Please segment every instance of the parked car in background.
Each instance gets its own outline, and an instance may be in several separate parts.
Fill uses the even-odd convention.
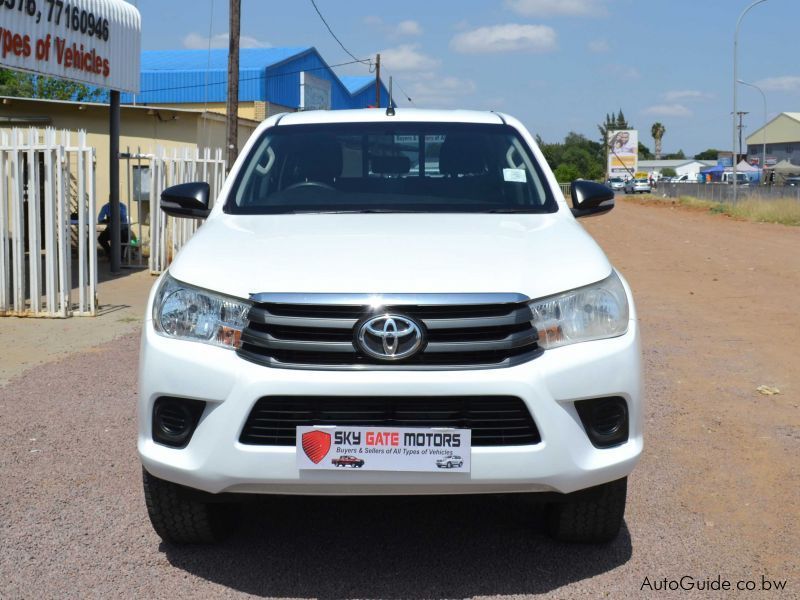
[[[749,185],[750,181],[748,175],[740,172],[735,175],[737,175],[736,180],[738,185],[743,186]],[[722,183],[729,184],[733,184],[733,172],[727,172],[722,174],[721,181]]]
[[[609,187],[613,190],[620,190],[624,189],[625,182],[622,178],[618,177],[614,177],[609,179],[607,183],[608,187]]]
[[[624,187],[625,194],[636,193],[651,193],[651,186],[648,179],[642,178],[635,178],[637,179],[632,179],[627,182]]]
[[[800,177],[789,177],[784,180],[784,185],[788,186],[799,187],[800,187]]]

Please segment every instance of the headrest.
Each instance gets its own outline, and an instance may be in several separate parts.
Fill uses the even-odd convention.
[[[448,134],[441,146],[439,160],[439,169],[440,173],[452,176],[482,174],[488,171],[484,137],[465,134]]]
[[[370,169],[373,173],[393,175],[401,175],[409,173],[410,169],[410,159],[406,156],[370,156]]]
[[[310,181],[317,181],[330,182],[341,175],[343,164],[342,147],[334,135],[322,135],[309,138],[304,136],[306,142],[298,153],[298,166],[301,177]]]

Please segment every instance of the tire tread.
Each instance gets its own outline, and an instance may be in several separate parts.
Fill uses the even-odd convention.
[[[548,512],[548,532],[555,539],[566,542],[589,543],[597,543],[608,542],[617,537],[623,522],[627,492],[627,477],[597,487],[596,494],[587,497],[562,503],[550,504]]]
[[[230,529],[227,525],[231,522],[231,509],[228,505],[204,502],[188,496],[179,485],[155,477],[143,469],[143,486],[146,506],[151,523],[155,531],[165,542],[179,544],[215,543],[223,539]]]

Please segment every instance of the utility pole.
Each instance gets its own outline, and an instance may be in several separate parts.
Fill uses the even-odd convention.
[[[110,270],[113,275],[121,272],[121,215],[119,193],[120,182],[119,177],[119,144],[120,122],[120,91],[111,89],[110,94],[109,150],[110,209],[111,247]],[[95,218],[93,214],[89,217]]]
[[[380,56],[379,52],[376,56],[376,80],[375,84],[376,96],[376,108],[380,108],[381,104],[380,78]]]
[[[739,122],[737,127],[738,131],[738,141],[739,151],[737,156],[734,148],[734,164],[738,163],[737,162],[738,156],[742,154],[742,131],[744,127],[743,122],[743,116],[750,113],[746,111],[737,111],[736,115],[738,116]]]
[[[737,60],[738,38],[740,26],[743,18],[753,7],[766,1],[767,0],[755,0],[745,8],[739,15],[734,33],[733,48],[733,108],[732,112],[733,116],[732,143],[732,154],[736,154],[735,144],[736,140],[736,128],[737,96],[738,66]],[[732,167],[733,177],[733,198],[734,204],[737,200],[737,168],[736,161],[734,158]]]
[[[227,104],[226,108],[227,116],[226,142],[227,150],[227,168],[229,172],[238,155],[238,106],[239,84],[239,49],[241,0],[229,0],[229,44],[227,92]]]

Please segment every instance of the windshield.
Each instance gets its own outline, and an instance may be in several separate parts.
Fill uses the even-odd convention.
[[[513,128],[503,125],[420,123],[376,124],[350,123],[341,124],[277,126],[265,131],[252,149],[234,184],[225,207],[225,212],[237,214],[270,214],[311,212],[556,212],[557,205],[531,152]]]

